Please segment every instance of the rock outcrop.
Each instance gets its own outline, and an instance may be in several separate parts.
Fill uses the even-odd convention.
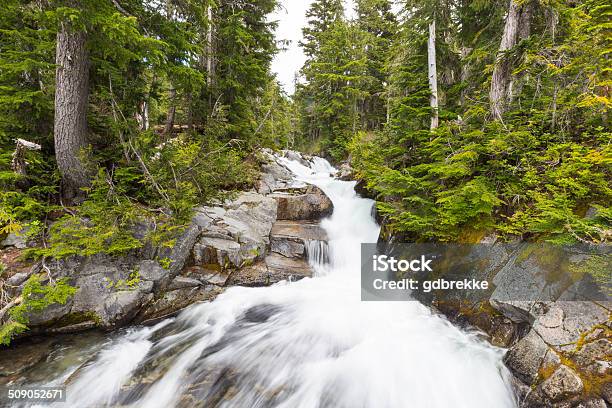
[[[439,310],[455,322],[469,324],[477,327],[489,335],[493,344],[508,348],[504,361],[516,378],[516,387],[522,408],[605,406],[612,384],[612,319],[612,302],[600,300],[572,300],[589,279],[584,278],[572,284],[558,271],[558,258],[532,250],[522,242],[509,246],[497,244],[487,248],[487,252],[494,254],[493,262],[487,263],[480,260],[478,278],[493,282],[494,290],[484,299],[437,299],[435,303]],[[558,299],[553,301],[535,300],[538,296]],[[549,265],[542,259],[555,259]]]
[[[271,151],[263,150],[261,178],[255,191],[242,192],[234,198],[214,206],[204,206],[196,208],[190,224],[171,240],[172,245],[153,246],[149,243],[120,257],[113,257],[103,254],[85,257],[75,256],[60,260],[47,260],[44,266],[54,279],[65,278],[78,290],[65,304],[54,304],[39,312],[31,313],[28,334],[67,333],[96,328],[110,330],[134,322],[152,322],[171,315],[195,302],[212,300],[230,285],[259,286],[269,285],[284,280],[295,280],[311,276],[313,271],[308,262],[308,248],[320,248],[326,239],[325,232],[317,225],[320,219],[331,214],[333,206],[330,200],[319,188],[296,181],[290,171],[276,160]],[[14,271],[6,282],[16,297],[30,275],[42,271],[42,265],[38,264],[31,268]],[[310,160],[296,152],[282,151],[285,157],[309,166]],[[142,223],[135,227],[134,236],[144,237],[153,226]],[[13,247],[21,246],[22,240],[14,240],[3,241]]]
[[[333,204],[321,189],[313,185],[309,185],[303,188],[285,189],[275,192],[268,196],[275,199],[278,205],[277,216],[278,220],[319,220],[330,215],[333,211]]]
[[[236,200],[229,203],[224,208],[216,207],[200,207],[196,216],[202,220],[203,230],[192,251],[193,266],[200,267],[203,273],[214,271],[218,272],[238,268],[262,259],[265,255],[269,242],[269,237],[272,226],[277,217],[277,204],[274,199],[255,193],[247,192],[240,195]]]
[[[261,149],[261,161],[263,162],[261,166],[261,175],[256,187],[257,192],[261,194],[269,194],[277,190],[297,187],[297,188],[306,186],[305,184],[297,181],[290,170],[277,161],[272,151],[268,149]]]

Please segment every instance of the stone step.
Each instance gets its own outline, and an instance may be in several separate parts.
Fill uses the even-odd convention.
[[[317,223],[305,221],[286,221],[277,221],[273,224],[271,232],[271,252],[285,256],[284,257],[306,259],[306,249],[310,242],[315,241],[320,241],[325,242],[328,238],[324,229]]]

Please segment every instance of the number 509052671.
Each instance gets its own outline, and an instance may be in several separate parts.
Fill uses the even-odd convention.
[[[4,397],[10,401],[28,401],[61,402],[66,400],[65,388],[61,387],[8,387]]]

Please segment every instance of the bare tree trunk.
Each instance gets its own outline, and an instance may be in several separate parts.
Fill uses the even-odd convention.
[[[149,102],[148,104],[149,96],[145,94],[144,100],[140,102],[139,107],[139,111],[136,116],[141,130],[148,130],[150,126],[149,115]]]
[[[23,176],[27,175],[26,170],[27,164],[25,156],[27,150],[41,150],[41,145],[27,141],[23,139],[16,139],[16,147],[14,152],[12,156],[11,168],[14,172]]]
[[[62,179],[62,195],[66,198],[71,199],[81,194],[81,188],[89,186],[89,178],[86,170],[84,149],[86,145],[87,131],[87,112],[89,85],[89,68],[88,53],[86,47],[86,32],[74,30],[68,22],[63,22],[57,36],[56,61],[56,82],[54,128],[54,139],[56,160]]]
[[[211,87],[213,85],[214,73],[214,63],[213,59],[214,55],[213,38],[213,19],[212,6],[209,5],[207,9],[207,24],[208,22],[206,45],[206,58],[207,80],[207,86]]]
[[[508,11],[498,53],[496,57],[496,60],[491,82],[490,95],[491,113],[494,119],[501,119],[502,115],[505,110],[507,103],[510,80],[511,67],[505,55],[507,51],[516,45],[518,36],[521,11],[521,6],[514,0],[510,0]]]
[[[167,115],[165,126],[163,133],[166,137],[172,133],[174,125],[176,110],[176,90],[173,86],[170,91],[170,96],[169,101],[170,105],[168,110]]]
[[[176,96],[177,92],[172,79],[168,78],[170,79],[169,102],[169,106],[168,110],[165,124],[163,132],[163,141],[167,140],[167,138],[171,136],[174,126],[175,117],[176,111]],[[166,0],[166,17],[169,21],[173,21],[174,17],[173,18],[174,7],[171,0]]]
[[[435,41],[436,30],[435,25],[435,19],[429,26],[428,53],[428,68],[429,84],[431,95],[430,100],[430,104],[432,112],[430,129],[434,129],[438,127],[439,123],[438,110],[438,99],[437,76],[436,56]]]
[[[209,108],[211,116],[214,112],[215,98],[213,94],[213,89],[215,85],[216,65],[215,65],[214,20],[213,9],[210,3],[207,8],[207,23],[208,25],[206,35],[206,45],[205,49],[206,59],[206,82],[208,90],[209,101]]]
[[[517,43],[529,37],[531,28],[531,19],[533,11],[533,2],[527,1],[522,4],[519,18],[519,22],[517,36]],[[513,100],[515,96],[521,93],[523,82],[519,80],[524,76],[522,74],[517,77],[509,76],[509,82],[506,93],[506,105],[510,104]],[[511,72],[511,66],[507,69]],[[518,86],[514,87],[517,82]]]

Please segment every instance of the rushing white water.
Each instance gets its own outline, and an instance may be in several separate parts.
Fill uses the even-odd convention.
[[[315,184],[325,191],[334,203],[333,216],[321,222],[329,237],[328,249],[315,241],[307,248],[318,276],[290,283],[284,282],[265,288],[231,288],[212,302],[192,306],[177,317],[150,328],[142,328],[115,339],[100,351],[90,363],[73,374],[74,367],[56,380],[55,384],[71,375],[67,391],[69,406],[81,408],[93,406],[123,406],[157,408],[200,406],[204,407],[355,408],[450,408],[508,408],[516,406],[507,371],[502,362],[503,351],[486,344],[476,334],[462,331],[417,302],[360,302],[360,243],[377,241],[379,228],[371,217],[372,201],[356,196],[352,182],[338,181],[329,175],[335,171],[326,160],[316,158],[310,169],[295,161],[279,158],[300,180]]]

